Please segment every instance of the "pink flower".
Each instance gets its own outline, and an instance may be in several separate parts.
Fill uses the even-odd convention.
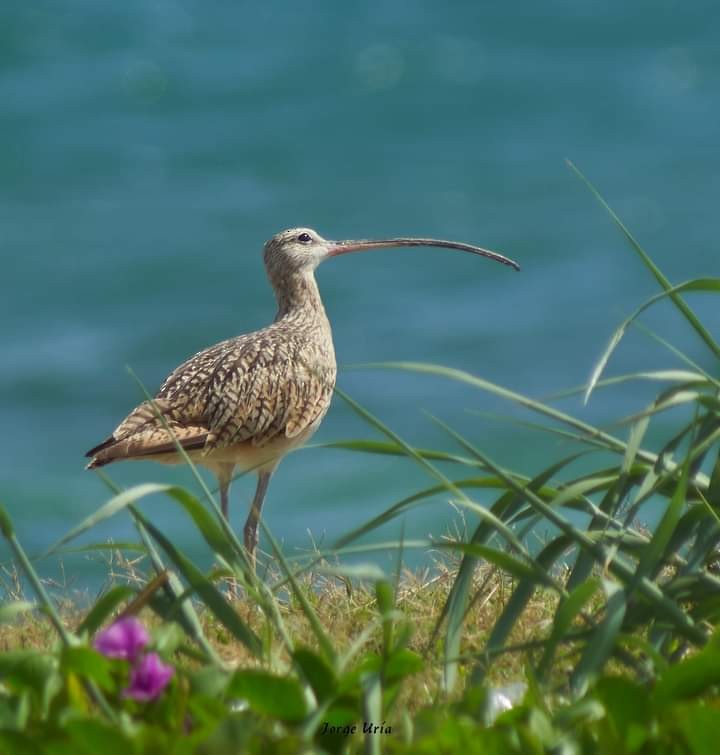
[[[174,674],[174,668],[163,663],[157,653],[142,653],[150,640],[148,633],[141,622],[134,615],[119,620],[97,635],[94,641],[94,648],[107,657],[123,659],[131,663],[129,686],[122,691],[123,696],[140,701],[148,701],[157,698],[165,688]]]
[[[157,653],[148,653],[137,662],[131,671],[130,684],[123,692],[123,696],[140,701],[152,700],[158,697],[168,684],[174,673],[174,668],[163,663]]]
[[[137,659],[140,653],[150,640],[148,633],[141,622],[135,616],[128,616],[117,621],[95,637],[94,646],[96,650],[107,657],[124,659],[133,662]]]

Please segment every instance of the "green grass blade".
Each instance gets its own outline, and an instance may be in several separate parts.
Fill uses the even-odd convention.
[[[668,556],[667,547],[680,520],[682,510],[686,502],[686,495],[689,471],[690,457],[688,453],[683,467],[683,471],[674,493],[660,522],[656,528],[650,541],[645,547],[637,567],[635,579],[631,587],[634,588],[635,583],[642,578],[654,575],[659,569]]]
[[[78,640],[64,625],[55,607],[25,551],[15,534],[11,519],[4,506],[0,505],[0,532],[8,542],[21,569],[30,583],[37,598],[39,606],[48,617],[64,644],[70,646],[77,644]]]
[[[631,475],[637,454],[649,424],[649,418],[644,418],[634,424],[631,428],[626,449],[621,466],[601,504],[600,509],[592,518],[588,526],[588,530],[593,531],[607,526],[608,522],[604,515],[614,517],[619,503],[629,491],[634,483]],[[586,550],[581,550],[574,565],[567,582],[567,590],[573,590],[583,582],[590,574],[595,560],[592,554]]]
[[[543,656],[538,666],[537,673],[541,680],[547,676],[558,647],[563,642],[571,628],[573,622],[588,602],[595,594],[600,586],[600,581],[596,579],[588,579],[576,587],[566,598],[562,600],[555,614],[552,631],[545,646]]]
[[[635,321],[635,328],[641,331],[661,345],[680,360],[702,376],[706,380],[713,383],[716,387],[720,388],[720,381],[689,356],[666,339],[665,339],[641,321]]]
[[[574,690],[579,691],[583,690],[589,681],[597,675],[612,654],[617,636],[622,627],[627,605],[627,595],[624,589],[616,583],[609,580],[603,579],[603,584],[607,597],[605,615],[588,640],[580,660],[571,677],[571,685]]]
[[[536,400],[473,375],[465,371],[428,363],[410,362],[385,362],[362,365],[364,369],[386,369],[408,371],[438,376],[466,384],[505,399],[570,427],[604,444],[604,448],[617,453],[624,453],[625,443],[619,439],[585,422]],[[651,454],[645,460],[651,462],[656,461]]]
[[[653,296],[638,307],[618,326],[592,372],[587,387],[584,398],[585,404],[589,399],[590,395],[603,372],[611,356],[619,344],[628,328],[644,311],[657,302],[684,292],[720,292],[720,279],[714,278],[706,278],[687,281],[670,288]]]
[[[225,599],[218,589],[205,576],[200,569],[175,546],[150,522],[136,511],[136,513],[143,525],[157,542],[207,607],[213,613],[220,623],[256,657],[260,658],[262,654],[262,643],[252,629],[245,624],[237,613]]]
[[[309,624],[327,661],[335,668],[336,652],[330,639],[324,630],[317,614],[310,604],[300,586],[294,574],[283,555],[282,551],[274,537],[261,519],[262,529],[270,542],[281,569],[289,582],[293,594],[298,601]]]
[[[347,394],[335,386],[335,392],[362,418],[369,424],[381,432],[398,446],[421,467],[462,500],[469,500],[460,489],[455,486],[450,479],[443,474],[426,459],[421,456],[417,451],[386,425],[355,401]]]
[[[568,160],[567,164],[571,169],[585,184],[597,200],[601,204],[624,235],[636,253],[664,290],[668,290],[673,287],[670,282],[611,208],[594,186],[574,164]],[[671,297],[674,304],[709,348],[715,357],[720,358],[720,347],[705,328],[692,310],[677,293]]]
[[[40,608],[46,613],[66,648],[77,646],[79,642],[78,638],[65,627],[54,605],[50,599],[38,575],[19,541],[15,535],[11,520],[4,507],[0,504],[0,532],[8,541],[20,565],[32,587],[37,597]],[[112,722],[117,723],[117,716],[114,710],[108,703],[99,687],[91,680],[86,680],[85,686],[91,698],[103,712],[106,718]]]
[[[456,542],[445,542],[439,541],[432,544],[436,548],[457,551],[485,561],[492,564],[502,571],[518,579],[531,579],[557,589],[557,583],[545,572],[537,567],[536,563],[531,560],[522,560],[514,557],[506,552],[493,547],[470,543]]]
[[[146,497],[158,493],[164,493],[182,507],[191,518],[211,549],[231,564],[244,565],[232,544],[219,524],[197,498],[181,487],[167,484],[145,483],[121,492],[71,530],[43,554],[43,558],[51,555],[67,543],[133,504]]]
[[[376,529],[411,509],[413,505],[422,502],[426,499],[441,494],[447,490],[443,484],[424,489],[393,504],[383,512],[364,524],[354,529],[342,536],[332,545],[331,550],[340,550],[350,543]],[[480,477],[453,481],[454,485],[461,489],[497,489],[505,487],[498,477]]]
[[[380,441],[355,439],[351,440],[331,442],[320,444],[313,444],[311,448],[325,448],[381,455],[402,456],[408,456],[408,454],[400,444]],[[424,459],[430,461],[438,461],[462,464],[477,467],[477,463],[470,459],[445,452],[428,449],[412,448],[413,452]]]
[[[373,673],[366,676],[363,681],[363,710],[365,722],[380,722],[383,720],[382,715],[382,680],[379,674]],[[381,737],[371,731],[365,733],[364,742],[364,751],[365,755],[380,755],[381,751]]]
[[[477,559],[473,555],[465,554],[450,591],[435,625],[432,636],[436,637],[444,620],[447,618],[447,626],[444,643],[444,658],[443,683],[446,691],[453,691],[457,678],[457,663],[456,658],[459,654],[466,609]],[[491,509],[497,517],[507,521],[519,511],[523,502],[523,495],[517,491],[510,491],[496,502]],[[546,482],[558,473],[568,460],[564,460],[547,469],[524,486],[532,491],[542,488]],[[471,536],[471,543],[481,545],[491,536],[492,530],[488,522],[482,521]]]
[[[134,505],[130,504],[128,508],[143,545],[157,575],[167,573],[167,580],[163,589],[179,607],[179,614],[173,617],[180,623],[186,632],[204,652],[205,658],[217,668],[224,668],[223,662],[205,636],[199,617],[191,602],[183,598],[184,589],[176,574],[172,571],[166,568],[159,553],[141,520],[141,516]],[[98,470],[97,475],[114,495],[118,495],[122,490],[108,475]]]
[[[59,548],[89,530],[113,516],[120,511],[141,499],[151,494],[166,492],[174,486],[155,483],[145,483],[118,493],[106,503],[63,536],[46,551],[42,554],[41,558],[45,558],[56,553]]]
[[[483,682],[492,661],[507,643],[507,639],[520,618],[528,603],[538,587],[538,583],[536,579],[531,578],[522,580],[518,583],[500,616],[495,623],[481,655],[481,659],[474,667],[471,676],[471,683],[475,685]],[[571,539],[565,536],[560,535],[547,544],[538,554],[535,559],[538,567],[546,571],[552,569],[556,562],[572,545]]]
[[[118,585],[107,592],[96,602],[76,630],[79,635],[85,632],[93,634],[114,610],[123,602],[136,595],[136,591],[132,588],[126,585]]]
[[[694,369],[693,371],[674,369],[633,372],[599,379],[594,387],[598,388],[613,387],[627,382],[638,381],[661,382],[696,382],[710,381],[720,387],[720,381],[716,381],[698,365],[663,341],[663,345],[669,348],[673,348],[674,353],[688,362]],[[581,385],[555,392],[544,398],[547,402],[579,395],[584,395],[587,390],[587,383]],[[660,340],[658,336],[648,331],[653,337]],[[636,323],[636,327],[640,327],[640,323]]]
[[[634,579],[634,569],[624,559],[610,553],[603,544],[596,542],[583,531],[575,527],[532,491],[521,488],[513,478],[508,476],[486,456],[482,455],[486,466],[504,479],[508,487],[525,496],[528,503],[532,506],[559,530],[579,546],[592,552],[598,562],[605,565],[617,577],[626,584]],[[679,605],[664,594],[658,585],[644,577],[637,583],[637,589],[654,605],[656,610],[673,622],[678,632],[695,644],[703,645],[707,639],[704,631],[700,629]]]

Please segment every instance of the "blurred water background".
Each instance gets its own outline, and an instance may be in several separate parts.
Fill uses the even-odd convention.
[[[205,3],[176,0],[37,2],[5,0],[0,7],[0,347],[0,495],[29,551],[39,552],[109,498],[103,482],[84,470],[83,451],[105,437],[142,396],[124,367],[129,364],[153,393],[170,369],[202,347],[270,322],[275,304],[262,267],[261,243],[281,228],[308,224],[330,238],[433,235],[483,244],[520,260],[521,274],[468,255],[429,249],[377,252],[334,260],[319,270],[319,283],[334,327],[341,387],[413,444],[456,450],[422,410],[441,416],[496,460],[531,474],[565,451],[554,440],[466,410],[520,415],[488,395],[443,380],[397,372],[350,370],[353,363],[416,359],[458,367],[538,398],[584,382],[614,326],[657,286],[564,160],[570,157],[593,180],[673,282],[717,273],[720,92],[719,12],[716,3],[555,1],[539,5],[409,2]],[[265,520],[291,552],[334,538],[432,481],[408,460],[310,448],[286,458],[272,482]],[[606,424],[648,402],[652,389],[639,384],[598,393],[585,410],[576,396],[559,405],[592,422]],[[632,332],[611,365],[611,373],[679,364],[646,335]],[[648,315],[647,324],[714,371],[701,346],[668,304]],[[445,533],[455,515],[442,495],[405,518],[405,537]],[[315,441],[379,437],[337,398]],[[157,497],[143,507],[191,555],[201,552],[195,533],[172,505]],[[126,463],[108,468],[117,484],[173,480],[197,489],[187,470]],[[92,540],[132,538],[129,517],[119,516],[94,533]],[[233,488],[233,515],[242,523],[255,480],[243,479]],[[65,569],[67,579],[92,578],[103,565],[84,556]],[[710,328],[718,326],[717,306],[699,296],[691,302]],[[379,539],[397,537],[396,525],[376,534]]]

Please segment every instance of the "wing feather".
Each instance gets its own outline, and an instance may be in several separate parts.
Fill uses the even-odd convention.
[[[267,329],[220,343],[199,353],[181,365],[165,380],[153,402],[145,402],[133,410],[106,441],[87,453],[100,464],[121,458],[173,451],[174,445],[163,423],[168,424],[185,445],[195,448],[202,443],[205,452],[249,440],[259,447],[281,434],[293,438],[321,419],[329,405],[335,381],[334,359],[323,353],[313,351],[313,342],[299,339],[291,333],[271,326]]]

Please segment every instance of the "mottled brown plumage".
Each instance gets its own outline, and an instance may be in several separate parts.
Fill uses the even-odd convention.
[[[223,514],[228,515],[228,488],[235,468],[257,471],[259,479],[255,497],[245,528],[245,546],[254,555],[259,517],[270,476],[284,454],[306,441],[315,432],[330,405],[336,377],[336,365],[331,330],[314,277],[314,270],[323,259],[344,253],[385,246],[444,246],[480,254],[517,268],[512,260],[470,245],[430,239],[393,239],[385,241],[334,242],[325,240],[311,229],[297,228],[281,232],[268,241],[264,248],[265,267],[278,301],[278,313],[273,323],[266,328],[218,343],[188,359],[170,374],[153,400],[142,403],[125,418],[108,439],[88,452],[90,469],[124,459],[150,459],[170,464],[182,461],[174,442],[180,443],[194,461],[207,467],[218,477]]]

